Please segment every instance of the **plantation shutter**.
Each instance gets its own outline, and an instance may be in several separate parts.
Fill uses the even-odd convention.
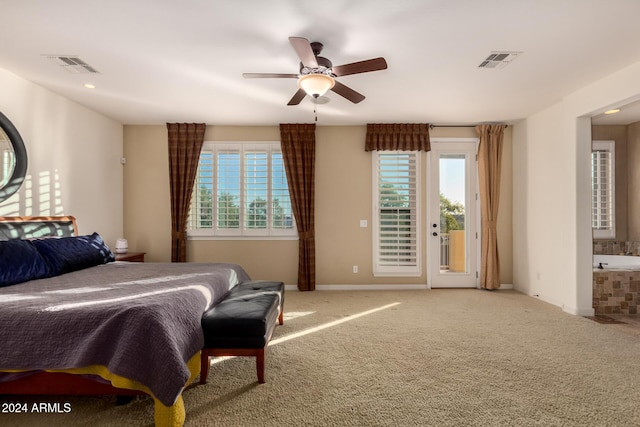
[[[282,152],[279,150],[272,149],[271,178],[271,203],[270,212],[272,213],[271,226],[273,230],[285,230],[293,228],[293,214],[286,175]]]
[[[244,152],[244,190],[245,198],[244,202],[245,224],[245,228],[258,230],[267,228],[267,219],[268,163],[268,153],[263,150],[259,151],[250,149]]]
[[[412,275],[420,273],[418,235],[419,206],[418,199],[418,175],[417,152],[399,151],[383,151],[376,154],[377,181],[376,185],[377,191],[375,258],[374,274],[385,275]]]
[[[594,231],[594,237],[599,238],[611,238],[615,237],[615,212],[614,207],[615,203],[614,194],[614,146],[612,142],[594,141],[592,155],[592,227]]]
[[[194,185],[193,196],[191,199],[191,208],[189,218],[189,229],[195,229],[200,228],[209,229],[213,227],[213,187],[214,181],[213,177],[214,165],[214,156],[213,151],[203,148],[200,155],[199,163]]]
[[[240,226],[240,205],[241,183],[240,177],[241,165],[241,150],[239,146],[236,148],[218,148],[215,152],[217,170],[216,171],[216,186],[215,197],[216,230],[225,230],[232,234],[238,233]]]
[[[194,184],[189,217],[189,238],[205,238],[209,236],[241,237],[292,238],[297,236],[280,143],[218,143],[206,142],[203,147]]]

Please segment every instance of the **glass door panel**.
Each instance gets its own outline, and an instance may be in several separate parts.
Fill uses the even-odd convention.
[[[432,149],[430,153],[430,163],[428,201],[429,220],[428,251],[428,284],[432,287],[477,287],[477,243],[476,222],[477,214],[476,141],[432,141]]]

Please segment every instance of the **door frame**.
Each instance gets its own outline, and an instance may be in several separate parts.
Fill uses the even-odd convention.
[[[470,172],[476,177],[466,177],[471,180],[471,184],[475,183],[475,188],[469,191],[475,191],[475,195],[471,193],[469,200],[475,201],[473,209],[475,218],[474,224],[476,236],[475,247],[475,259],[469,259],[469,269],[471,274],[475,274],[474,288],[480,288],[480,283],[479,276],[481,264],[481,214],[479,192],[479,185],[477,161],[477,157],[479,142],[479,138],[452,138],[441,137],[437,138],[431,138],[432,151],[446,151],[446,149],[440,150],[446,143],[447,145],[464,143],[466,147],[465,152],[470,148],[472,143],[475,148],[475,159],[471,158]],[[432,253],[431,236],[432,230],[429,224],[440,223],[439,212],[438,219],[434,218],[434,210],[430,204],[436,202],[439,206],[439,194],[435,197],[431,178],[433,173],[432,160],[432,153],[430,150],[427,154],[426,177],[426,199],[425,204],[427,225],[425,239],[426,237],[426,269],[427,289],[433,288],[434,269],[435,267],[431,261],[436,255]],[[439,260],[437,266],[439,270]],[[455,151],[454,147],[451,151]]]

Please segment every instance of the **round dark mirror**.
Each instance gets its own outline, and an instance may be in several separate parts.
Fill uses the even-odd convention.
[[[27,168],[27,155],[24,143],[19,133],[12,123],[7,117],[0,113],[0,202],[4,201],[17,192],[24,180]]]

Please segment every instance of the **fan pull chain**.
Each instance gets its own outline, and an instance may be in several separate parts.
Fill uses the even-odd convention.
[[[314,111],[315,121],[317,124],[317,108],[318,104],[317,99],[318,101],[318,95],[316,94],[314,94]]]

